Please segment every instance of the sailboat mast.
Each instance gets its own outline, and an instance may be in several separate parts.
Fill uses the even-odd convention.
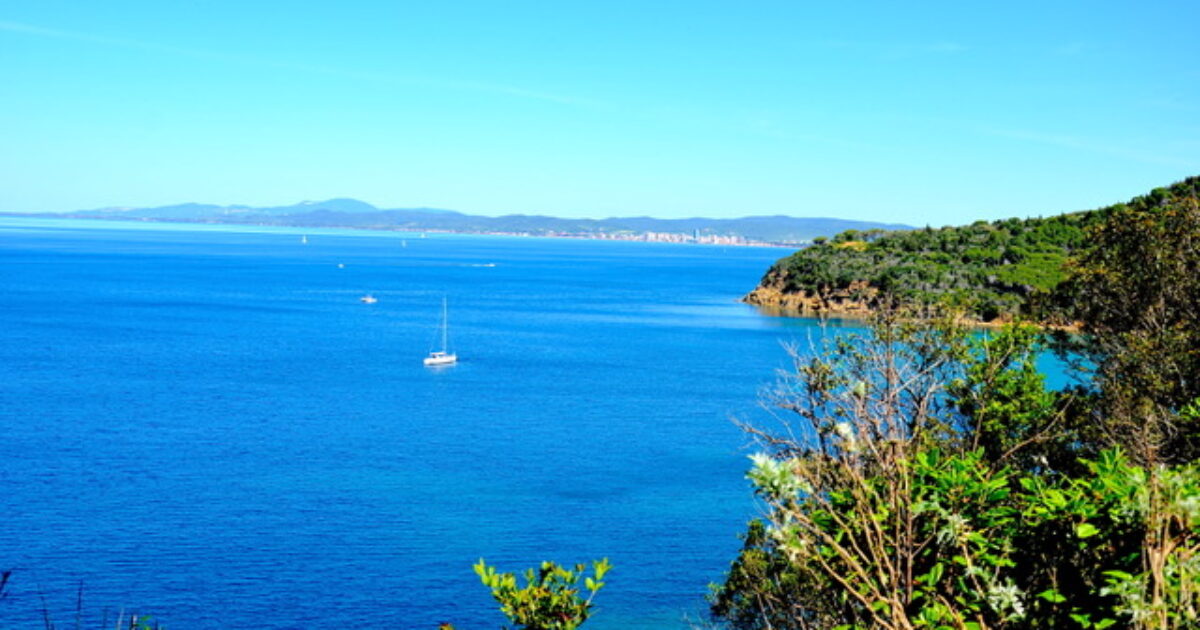
[[[442,348],[443,352],[448,352],[448,321],[447,300],[444,296],[443,303],[443,341]]]

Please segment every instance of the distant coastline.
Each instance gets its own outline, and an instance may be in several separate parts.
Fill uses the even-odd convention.
[[[306,201],[286,206],[260,207],[190,203],[145,208],[117,207],[54,213],[0,213],[6,216],[36,216],[48,218],[98,219],[207,224],[275,226],[307,229],[334,228],[393,231],[568,238],[730,246],[803,247],[818,239],[848,230],[907,229],[911,226],[823,217],[797,217],[782,215],[762,215],[731,218],[708,218],[700,217],[667,219],[644,216],[611,217],[602,219],[566,218],[542,215],[511,214],[500,216],[473,215],[451,210],[427,207],[382,209],[357,199],[339,198],[322,201]]]
[[[748,239],[739,235],[724,235],[712,234],[690,235],[682,233],[658,232],[608,233],[592,232],[518,231],[458,230],[431,228],[424,229],[404,227],[381,226],[340,225],[307,226],[265,222],[222,221],[191,219],[172,219],[141,217],[103,216],[80,216],[76,214],[40,214],[0,212],[0,217],[48,220],[67,220],[109,222],[125,222],[182,225],[275,227],[297,229],[311,228],[324,229],[341,229],[361,231],[446,234],[540,238],[550,238],[706,245],[746,247],[769,247],[785,249],[794,249],[805,246],[808,242],[777,242]]]

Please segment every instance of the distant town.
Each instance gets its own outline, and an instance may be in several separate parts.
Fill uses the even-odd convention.
[[[119,207],[36,215],[47,217],[255,225],[307,228],[341,228],[401,231],[530,236],[731,246],[759,246],[796,247],[808,244],[818,237],[829,237],[847,230],[893,230],[912,229],[907,225],[829,218],[776,215],[722,219],[704,218],[665,219],[643,216],[594,219],[515,214],[492,217],[434,208],[381,209],[357,199],[340,198],[323,201],[307,201],[287,206],[269,207],[232,206],[192,203],[145,208]]]
[[[691,233],[671,232],[585,232],[529,231],[524,232],[490,231],[483,232],[475,231],[425,230],[431,232],[460,233],[528,237],[572,238],[577,239],[692,244],[730,246],[785,247],[795,247],[811,244],[811,239],[783,242],[756,240],[733,234],[706,234],[695,230]]]

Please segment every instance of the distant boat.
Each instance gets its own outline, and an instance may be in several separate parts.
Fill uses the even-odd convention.
[[[360,301],[367,304],[375,304],[378,300],[373,295],[369,294],[361,296]]]
[[[301,241],[302,244],[308,244],[308,240],[306,235],[303,235]]]
[[[442,345],[440,351],[432,351],[423,361],[424,365],[429,367],[446,366],[455,364],[457,360],[457,355],[448,351],[448,330],[447,303],[444,297],[443,302],[442,335]]]

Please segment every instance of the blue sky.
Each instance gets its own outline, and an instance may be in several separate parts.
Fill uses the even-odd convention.
[[[1029,2],[623,2],[394,2],[351,0],[335,3],[0,0],[0,211],[58,211],[109,206],[149,206],[185,202],[274,205],[347,195],[384,207],[439,206],[477,214],[540,213],[561,216],[827,216],[937,225],[1092,208],[1119,201],[1200,172],[1200,2]]]

